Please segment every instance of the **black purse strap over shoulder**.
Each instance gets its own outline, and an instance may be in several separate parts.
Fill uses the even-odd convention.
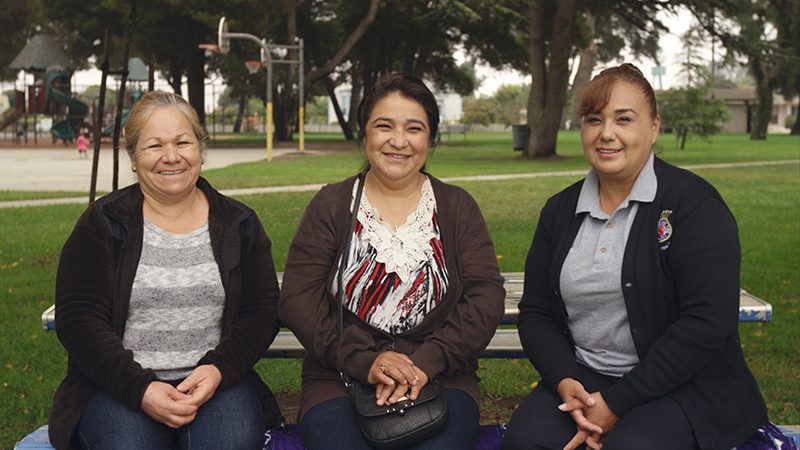
[[[361,172],[358,176],[357,180],[358,184],[356,195],[354,199],[350,223],[347,233],[345,244],[340,260],[339,270],[337,276],[337,313],[338,317],[337,328],[338,336],[341,340],[343,333],[343,301],[344,289],[343,276],[349,262],[349,256],[352,240],[352,234],[356,223],[365,181],[365,173]],[[348,391],[350,391],[351,385],[349,378],[346,373],[340,370],[340,375]]]
[[[384,449],[396,449],[407,448],[436,434],[445,426],[448,415],[447,403],[438,381],[434,379],[421,389],[419,396],[414,400],[407,399],[392,405],[376,405],[375,386],[363,384],[357,380],[351,380],[344,371],[340,371],[340,375],[356,409],[359,426],[365,439],[371,446]],[[337,280],[338,287],[337,296],[337,304],[338,320],[337,329],[339,340],[343,335],[343,301],[344,291],[343,274],[347,267],[356,220],[364,187],[365,176],[362,172],[358,178],[359,185],[355,196],[349,229],[342,255]]]

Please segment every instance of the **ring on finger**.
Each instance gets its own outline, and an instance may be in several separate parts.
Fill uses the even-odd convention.
[[[387,362],[383,362],[379,364],[378,368],[381,373],[384,373],[386,369],[389,365]]]

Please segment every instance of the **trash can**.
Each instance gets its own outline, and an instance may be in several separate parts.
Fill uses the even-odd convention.
[[[530,135],[530,126],[526,124],[524,125],[512,125],[512,130],[513,150],[518,151],[524,150],[526,144],[529,139]]]

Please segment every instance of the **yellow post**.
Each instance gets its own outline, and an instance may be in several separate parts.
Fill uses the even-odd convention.
[[[273,136],[273,106],[272,102],[268,102],[266,106],[267,110],[266,130],[267,158],[268,162],[271,162],[272,158]]]
[[[304,107],[300,105],[299,110],[299,151],[304,153]]]

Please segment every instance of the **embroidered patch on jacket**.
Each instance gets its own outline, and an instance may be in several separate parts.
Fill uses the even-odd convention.
[[[663,210],[660,215],[657,225],[658,242],[661,250],[666,250],[670,245],[670,239],[673,233],[673,229],[668,217],[674,211],[670,210]]]

